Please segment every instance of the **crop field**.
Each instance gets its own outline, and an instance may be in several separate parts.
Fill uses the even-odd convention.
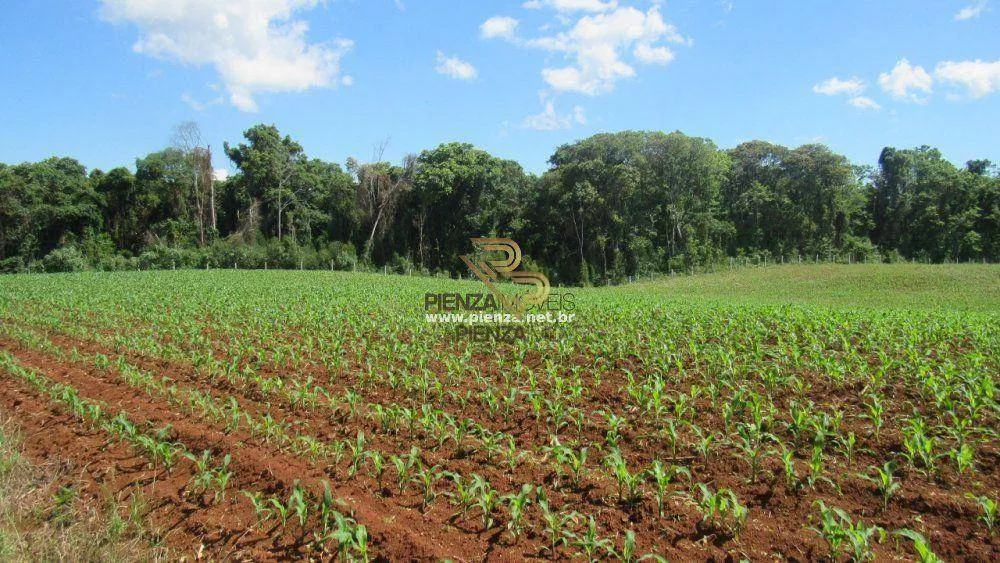
[[[22,439],[20,456],[29,463],[60,465],[60,502],[112,508],[113,517],[141,523],[143,540],[177,557],[221,559],[466,560],[580,559],[753,560],[999,561],[1000,437],[1000,266],[831,265],[774,267],[671,278],[612,288],[574,288],[576,321],[512,342],[456,340],[453,327],[430,324],[424,318],[424,293],[483,291],[479,282],[355,273],[229,270],[0,276],[0,411]],[[17,521],[0,520],[0,556]]]

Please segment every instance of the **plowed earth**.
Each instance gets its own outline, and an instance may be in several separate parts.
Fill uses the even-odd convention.
[[[216,504],[190,489],[195,466],[185,459],[169,471],[151,468],[148,458],[80,420],[9,375],[0,374],[0,408],[16,417],[26,438],[26,455],[37,460],[60,460],[78,476],[81,491],[96,501],[109,492],[139,491],[148,502],[147,526],[166,536],[167,545],[178,554],[195,554],[218,559],[289,560],[318,555],[307,527],[261,523],[242,490],[284,497],[296,482],[318,495],[325,482],[370,534],[375,555],[386,560],[516,560],[570,556],[565,545],[552,554],[542,527],[530,525],[520,537],[514,539],[501,524],[507,520],[506,508],[496,508],[497,523],[488,527],[473,513],[463,515],[442,496],[425,509],[416,486],[400,492],[391,467],[380,480],[365,471],[349,472],[349,459],[336,463],[316,462],[239,429],[231,431],[205,417],[196,416],[160,395],[123,384],[114,365],[104,368],[37,349],[11,338],[2,338],[0,348],[13,355],[21,365],[74,388],[83,396],[126,414],[134,423],[159,428],[169,425],[173,438],[193,451],[232,455],[232,476],[227,497]],[[295,406],[234,387],[224,380],[207,380],[191,365],[123,350],[49,330],[44,335],[62,350],[104,354],[223,401],[234,400],[248,415],[282,420],[297,432],[330,442],[363,433],[386,455],[405,455],[413,444],[423,445],[422,463],[461,475],[480,474],[502,493],[518,489],[520,483],[546,483],[554,505],[572,507],[598,518],[606,531],[634,531],[640,552],[655,552],[671,560],[818,560],[828,552],[817,536],[803,524],[815,519],[814,499],[823,499],[888,530],[920,525],[939,555],[949,560],[1000,561],[1000,541],[984,532],[972,504],[955,501],[958,479],[950,475],[937,480],[907,479],[884,512],[871,484],[851,476],[900,449],[900,432],[890,430],[860,453],[852,464],[834,467],[841,491],[821,484],[809,497],[782,487],[778,462],[765,459],[762,479],[748,483],[747,467],[740,455],[721,455],[705,460],[691,454],[674,457],[665,443],[638,425],[625,432],[622,450],[630,466],[643,467],[654,458],[691,466],[705,483],[733,489],[751,511],[748,525],[735,537],[702,527],[696,512],[680,497],[669,497],[664,519],[651,501],[629,506],[615,501],[616,485],[610,478],[584,475],[578,487],[568,484],[538,452],[548,434],[529,412],[516,411],[506,418],[484,417],[475,405],[442,404],[451,416],[473,418],[492,430],[510,433],[527,456],[513,472],[483,453],[455,447],[431,448],[436,440],[420,433],[385,429],[370,418]],[[418,406],[421,402],[396,389],[343,379],[314,366],[309,374],[338,392],[357,385],[373,403]],[[584,410],[598,411],[624,396],[619,372],[601,384],[602,389]],[[978,451],[984,489],[999,491],[996,448]],[[857,397],[834,396],[819,383],[811,390],[817,400],[858,410]],[[909,548],[890,538],[878,549],[879,559],[911,559]],[[585,423],[576,431],[579,438],[602,441],[599,430]],[[694,405],[696,411],[713,408],[704,398]],[[705,429],[721,432],[721,425]]]

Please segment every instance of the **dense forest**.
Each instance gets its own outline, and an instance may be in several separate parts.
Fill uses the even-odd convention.
[[[470,251],[470,236],[510,236],[522,244],[531,268],[544,271],[558,284],[601,283],[741,259],[764,260],[850,260],[991,261],[1000,260],[1000,173],[988,160],[975,160],[957,168],[933,148],[883,149],[876,167],[858,166],[819,143],[793,149],[755,140],[721,151],[711,140],[674,133],[634,131],[598,135],[557,148],[542,176],[526,173],[518,163],[495,157],[468,144],[447,143],[392,164],[383,159],[384,143],[367,163],[350,159],[343,165],[309,157],[302,146],[272,125],[256,125],[245,132],[243,141],[223,148],[237,172],[224,179],[215,179],[211,155],[195,123],[178,125],[169,147],[137,159],[134,169],[90,170],[72,158],[54,157],[39,162],[0,166],[0,272],[226,267],[255,268],[388,268],[394,271],[455,274],[463,271],[458,255]]]

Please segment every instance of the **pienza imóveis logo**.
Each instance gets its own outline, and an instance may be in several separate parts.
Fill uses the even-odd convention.
[[[459,256],[471,272],[486,288],[485,292],[456,292],[426,293],[424,299],[425,320],[429,323],[455,325],[455,338],[478,341],[511,341],[524,338],[532,327],[552,327],[560,323],[569,323],[575,321],[575,296],[568,292],[553,292],[548,278],[542,273],[519,270],[522,260],[522,251],[516,242],[508,238],[471,238],[477,254]]]

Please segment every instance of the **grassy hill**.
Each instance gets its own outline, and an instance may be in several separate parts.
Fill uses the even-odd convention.
[[[747,303],[812,305],[842,308],[878,308],[991,312],[1000,314],[1000,265],[959,264],[953,265],[874,264],[849,265],[790,265],[743,269],[701,275],[666,277],[614,289],[618,291],[640,291],[673,299],[684,299]]]

